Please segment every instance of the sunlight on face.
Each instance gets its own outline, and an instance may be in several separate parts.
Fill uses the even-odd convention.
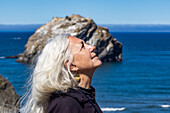
[[[86,44],[83,40],[75,37],[69,36],[70,44],[71,51],[73,55],[74,55],[72,64],[76,66],[79,70],[91,70],[95,69],[101,65],[102,63],[98,58],[94,52],[93,51],[95,50],[95,46],[90,45]]]

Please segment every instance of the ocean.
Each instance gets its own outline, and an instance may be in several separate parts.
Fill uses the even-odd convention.
[[[103,63],[96,71],[93,78],[92,84],[96,90],[96,99],[99,105],[102,109],[104,113],[170,113],[170,50],[170,32],[112,32],[111,35],[123,44],[123,62],[113,62]],[[11,56],[24,52],[24,46],[29,38],[34,32],[0,32],[0,74],[2,75],[10,81],[14,87],[17,93],[21,96],[23,95],[25,90],[24,85],[26,80],[29,75],[29,69],[27,65],[15,62],[16,59],[5,59],[4,56]]]

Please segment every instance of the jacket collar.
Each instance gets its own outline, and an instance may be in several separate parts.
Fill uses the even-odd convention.
[[[71,89],[71,88],[65,93],[58,92],[52,93],[50,101],[51,100],[54,98],[62,96],[64,97],[65,96],[69,96],[73,98],[81,103],[83,103],[83,104],[89,101],[89,99],[93,102],[95,103],[95,90],[91,85],[90,88],[87,89],[80,87],[77,86],[75,89]]]
[[[82,103],[85,103],[89,101],[89,99],[93,102],[95,102],[95,90],[91,85],[90,88],[86,89],[81,87],[76,87],[76,89],[70,89],[66,94],[71,97],[77,100]]]

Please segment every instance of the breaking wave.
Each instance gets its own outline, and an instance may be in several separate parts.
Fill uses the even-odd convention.
[[[159,105],[160,107],[165,108],[170,108],[170,105]]]
[[[101,108],[102,111],[122,111],[126,109],[127,108],[122,107],[124,108]]]
[[[20,40],[22,38],[20,37],[15,37],[12,39],[16,40]]]
[[[4,56],[0,56],[0,59],[4,59],[5,57]]]

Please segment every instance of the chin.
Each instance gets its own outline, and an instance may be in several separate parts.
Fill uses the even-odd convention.
[[[97,68],[103,63],[99,60],[98,60],[94,63],[94,67]]]

